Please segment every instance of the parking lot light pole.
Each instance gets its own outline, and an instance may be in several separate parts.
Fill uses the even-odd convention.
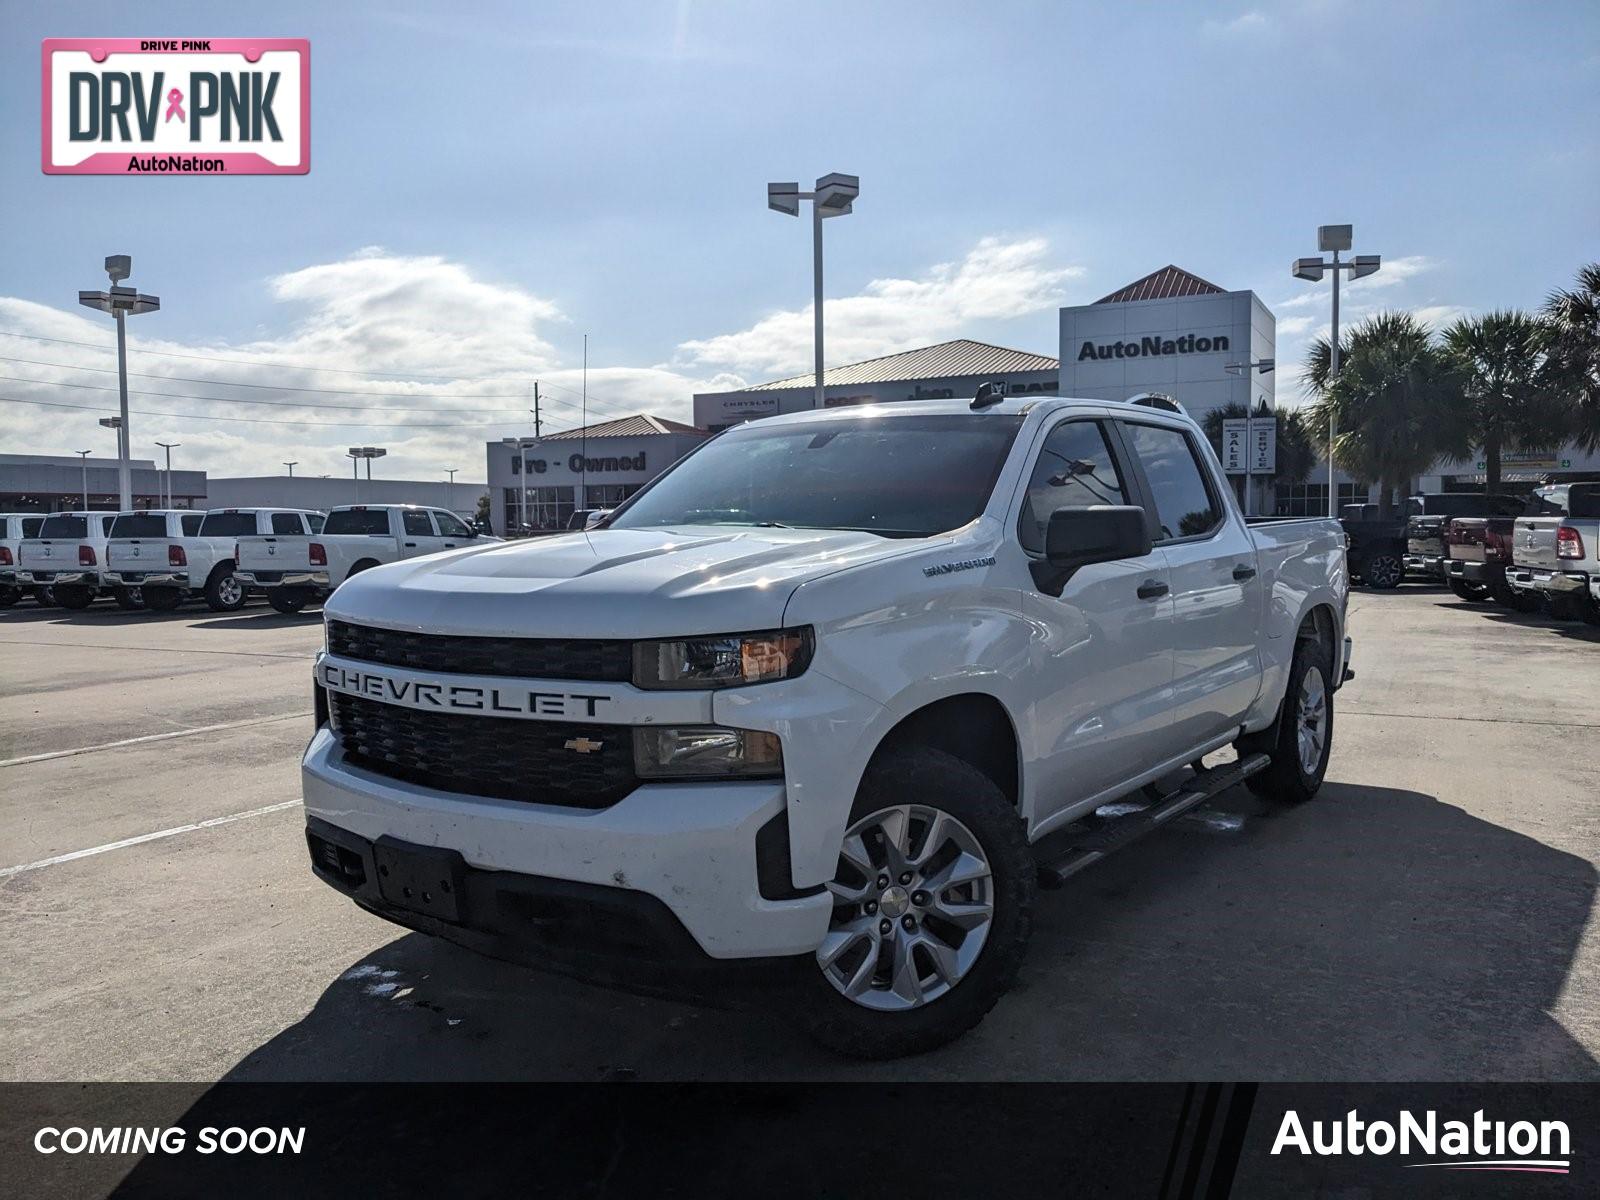
[[[116,431],[118,456],[121,463],[127,462],[124,444],[124,422],[120,416],[100,418],[97,424]],[[131,510],[131,498],[123,507],[123,511]]]
[[[292,479],[293,477],[293,470],[294,466],[298,465],[298,460],[287,462],[282,463],[284,464],[288,470],[288,477]]]
[[[91,454],[93,450],[82,450],[73,452],[79,455],[82,467],[82,494],[83,510],[88,512],[87,467],[86,458]]]
[[[171,457],[171,450],[182,445],[178,443],[162,443],[158,441],[153,443],[166,450],[166,498],[165,507],[169,509],[173,506],[172,496]]]
[[[1353,238],[1353,226],[1348,225],[1325,225],[1318,228],[1319,250],[1332,252],[1331,262],[1318,257],[1296,259],[1292,266],[1292,276],[1302,280],[1319,283],[1325,271],[1332,272],[1332,313],[1330,339],[1329,387],[1337,380],[1340,364],[1339,312],[1341,273],[1348,270],[1352,280],[1377,272],[1381,265],[1381,255],[1356,255],[1348,262],[1341,262],[1340,252],[1351,249]],[[1327,454],[1328,466],[1328,516],[1336,518],[1339,513],[1335,480],[1334,445],[1336,434],[1336,419],[1330,406]]]
[[[454,475],[460,470],[456,468],[447,468],[446,471],[450,478],[448,482],[450,487],[453,489],[454,479]]]
[[[128,511],[132,509],[128,396],[126,362],[125,317],[155,311],[160,307],[159,297],[140,294],[134,288],[117,286],[131,274],[131,255],[114,255],[106,257],[104,266],[112,285],[109,291],[79,291],[79,304],[112,314],[116,320],[120,403],[119,474],[120,501],[121,511]]]
[[[1252,438],[1253,402],[1247,390],[1246,399],[1245,431],[1246,461],[1244,492],[1244,512],[1246,517],[1253,516],[1253,442]],[[1246,377],[1251,369],[1263,374],[1269,373],[1275,369],[1275,358],[1264,358],[1259,360],[1225,364],[1225,372]]]
[[[860,190],[859,177],[838,173],[832,173],[817,180],[813,192],[800,192],[798,182],[768,183],[768,208],[789,215],[798,217],[801,200],[812,200],[814,299],[814,409],[825,408],[824,374],[823,276],[822,220],[850,213]]]

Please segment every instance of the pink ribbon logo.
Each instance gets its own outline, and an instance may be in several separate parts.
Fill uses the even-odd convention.
[[[175,116],[181,121],[186,121],[186,116],[182,106],[183,94],[181,90],[174,88],[168,93],[169,106],[165,115],[164,122],[168,122]]]

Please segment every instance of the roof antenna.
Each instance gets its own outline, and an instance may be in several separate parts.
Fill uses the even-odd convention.
[[[980,411],[999,403],[1005,398],[1003,385],[993,382],[985,382],[978,387],[970,406],[972,411]]]

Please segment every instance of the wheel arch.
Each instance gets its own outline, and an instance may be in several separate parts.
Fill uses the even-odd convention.
[[[883,756],[918,746],[931,746],[970,764],[994,782],[1015,808],[1021,800],[1021,745],[1014,721],[1001,700],[987,692],[964,692],[933,700],[901,716],[880,738],[864,768],[869,771]]]

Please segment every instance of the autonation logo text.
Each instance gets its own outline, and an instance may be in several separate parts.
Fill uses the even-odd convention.
[[[1401,1164],[1408,1168],[1439,1168],[1457,1170],[1568,1174],[1570,1169],[1570,1130],[1564,1121],[1506,1121],[1488,1119],[1482,1110],[1475,1111],[1469,1121],[1441,1119],[1432,1109],[1419,1116],[1402,1109],[1394,1120],[1364,1120],[1354,1108],[1336,1120],[1303,1122],[1297,1110],[1285,1111],[1271,1151],[1274,1156],[1292,1152],[1307,1156],[1420,1156],[1438,1161]]]

